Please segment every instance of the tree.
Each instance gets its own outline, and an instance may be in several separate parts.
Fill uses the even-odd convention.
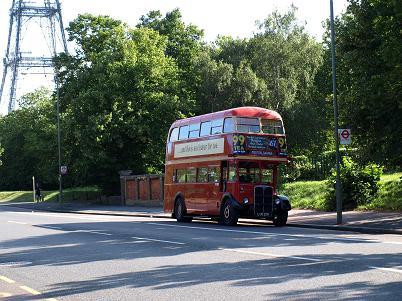
[[[215,42],[216,46],[214,50],[214,58],[219,61],[220,60],[230,64],[235,68],[238,68],[242,62],[248,60],[248,49],[249,45],[247,39],[234,39],[228,36],[219,36]]]
[[[20,101],[20,108],[1,118],[0,119],[0,142],[4,149],[2,160],[3,164],[0,168],[0,189],[31,189],[31,176],[39,178],[44,187],[54,187],[57,183],[57,155],[56,132],[55,122],[56,118],[54,102],[50,91],[45,88],[40,88],[32,92],[24,95]]]
[[[288,141],[292,153],[309,153],[313,146],[321,150],[326,141],[322,139],[323,97],[317,93],[315,84],[318,73],[323,62],[323,47],[306,33],[303,25],[300,25],[295,16],[296,9],[293,5],[290,10],[283,15],[276,11],[270,15],[263,21],[258,23],[259,31],[248,41],[247,54],[247,60],[258,78],[266,85],[266,99],[256,102],[262,106],[276,110],[283,116],[287,131]]]
[[[183,116],[182,109],[189,106],[187,100],[182,100],[179,96],[179,72],[175,61],[166,55],[167,39],[154,30],[147,28],[130,29],[127,25],[115,21],[108,17],[84,15],[73,21],[68,29],[70,37],[76,42],[78,49],[77,55],[61,56],[55,61],[62,85],[61,89],[62,113],[64,129],[68,134],[63,143],[68,147],[67,156],[74,184],[99,184],[106,193],[113,193],[118,191],[118,170],[131,169],[137,174],[163,170],[165,138],[171,123]]]
[[[361,158],[364,162],[373,160],[387,164],[401,166],[402,162],[402,146],[400,142],[402,137],[402,35],[400,30],[402,26],[402,6],[399,0],[350,0],[347,10],[336,22],[337,36],[338,78],[339,88],[340,123],[352,128],[354,140],[361,150]]]
[[[268,88],[271,100],[273,104],[272,108],[281,111],[291,108],[294,104],[299,103],[308,99],[312,88],[314,84],[314,78],[322,62],[322,48],[318,43],[305,32],[304,27],[299,25],[295,16],[296,8],[292,6],[292,10],[282,16],[279,12],[275,12],[262,22],[258,23],[260,31],[249,41],[248,54],[250,63],[257,76],[265,81]]]
[[[197,92],[197,114],[203,114],[217,111],[225,109],[229,106],[228,101],[229,100],[231,83],[233,78],[233,66],[221,61],[216,61],[213,59],[208,51],[203,51],[194,61],[194,68],[198,77],[200,78],[200,84]]]
[[[252,69],[250,65],[245,61],[241,61],[239,66],[236,68],[230,88],[230,94],[229,99],[230,103],[230,107],[245,106],[253,106],[270,107],[268,92],[267,87],[264,81],[258,77]]]
[[[167,42],[165,52],[166,56],[174,59],[178,67],[179,72],[180,98],[189,100],[190,107],[186,108],[189,114],[193,113],[197,88],[200,84],[199,79],[196,75],[197,73],[194,67],[194,62],[203,49],[204,44],[202,40],[204,34],[202,30],[191,24],[187,25],[182,21],[182,16],[179,9],[174,9],[163,17],[160,11],[150,11],[147,15],[140,17],[140,23],[136,26],[139,28],[149,28],[155,30],[161,35],[167,38]]]

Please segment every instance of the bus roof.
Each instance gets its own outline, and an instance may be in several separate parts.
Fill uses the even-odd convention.
[[[280,114],[275,111],[259,107],[237,107],[239,108],[234,108],[226,110],[216,112],[192,117],[179,120],[177,120],[173,123],[171,127],[176,127],[181,125],[185,125],[190,123],[194,123],[213,120],[221,118],[234,116],[247,117],[252,117],[277,120],[282,120]]]

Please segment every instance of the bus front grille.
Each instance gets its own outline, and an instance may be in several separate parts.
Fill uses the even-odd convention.
[[[273,191],[272,187],[268,186],[256,186],[254,190],[254,213],[256,217],[270,217],[272,216],[273,204]]]

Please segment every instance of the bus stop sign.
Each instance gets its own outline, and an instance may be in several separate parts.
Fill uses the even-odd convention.
[[[340,144],[344,145],[351,144],[351,130],[349,129],[339,129],[338,132]]]
[[[66,175],[67,173],[67,166],[60,166],[60,174],[62,175]]]

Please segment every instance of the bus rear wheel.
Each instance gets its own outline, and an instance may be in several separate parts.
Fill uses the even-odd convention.
[[[179,222],[190,222],[192,221],[192,217],[190,217],[186,216],[186,209],[185,204],[183,198],[178,198],[175,204],[175,209],[174,211],[176,219]]]
[[[276,227],[281,227],[286,225],[288,216],[288,212],[286,211],[280,213],[274,218],[273,223]]]
[[[238,221],[238,216],[235,210],[229,201],[226,201],[222,210],[220,220],[221,224],[227,225],[230,226],[236,225]]]

